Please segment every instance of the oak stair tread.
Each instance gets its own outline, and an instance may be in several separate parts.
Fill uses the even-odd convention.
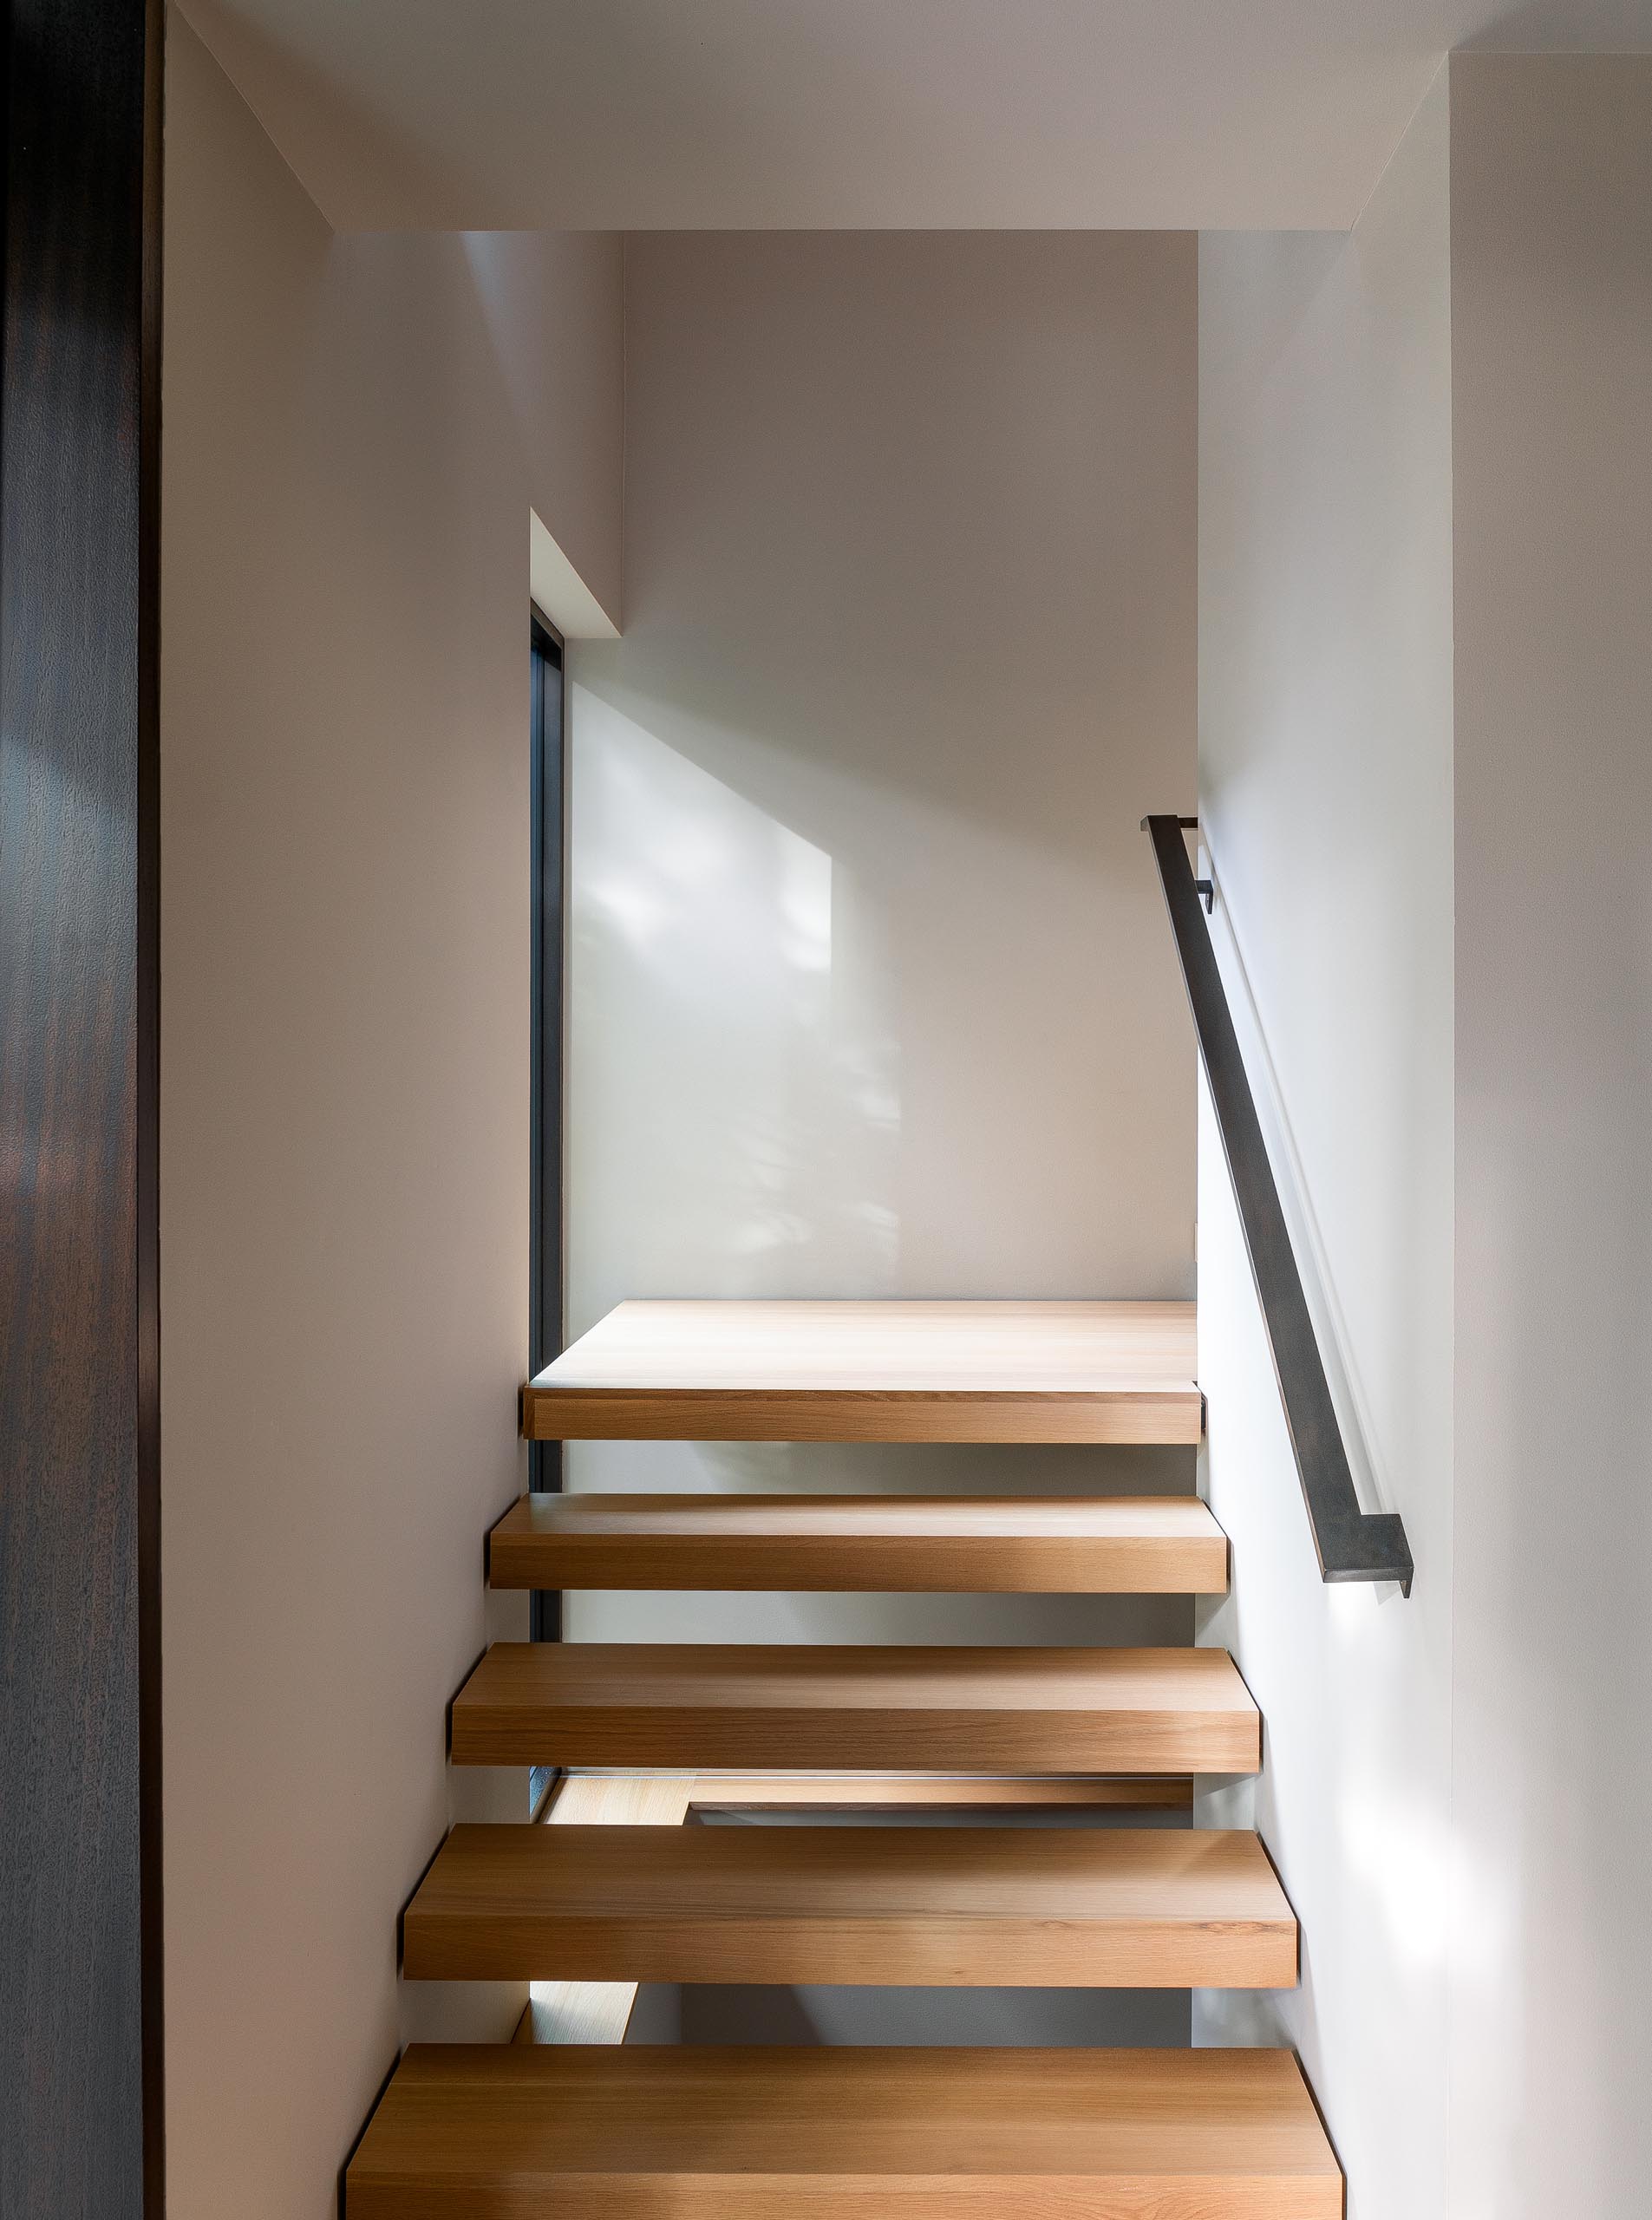
[[[932,1773],[910,1771],[857,1772],[734,1771],[707,1769],[694,1773],[691,1807],[702,1812],[919,1812],[944,1808],[969,1811],[1002,1808],[1050,1812],[1088,1808],[1188,1810],[1193,1802],[1192,1781],[1188,1777],[1128,1775],[1122,1777]]]
[[[464,2046],[408,2051],[347,2170],[347,2220],[773,2220],[779,2212],[806,2220],[1340,2220],[1342,2178],[1293,2054],[1278,2049],[1188,2050]]]
[[[1254,1832],[1211,1831],[813,1828],[464,1825],[454,1828],[404,1916],[404,1973],[412,1979],[976,1986],[1285,1988],[1297,1979],[1296,1923],[1265,1851]]]
[[[1195,1306],[1190,1303],[1065,1302],[776,1302],[647,1300],[623,1302],[523,1389],[522,1428],[528,1440],[637,1439],[805,1440],[1198,1443],[1204,1409],[1196,1381]]]
[[[1230,1656],[1222,1649],[566,1643],[495,1643],[485,1655],[452,1706],[452,1755],[455,1764],[665,1767],[891,1768],[1025,1774],[1256,1773],[1261,1762],[1260,1715]]]
[[[492,1530],[488,1575],[494,1589],[764,1590],[898,1592],[1225,1593],[1228,1583],[1227,1538],[1199,1498],[1048,1498],[827,1496],[584,1492],[525,1495]]]

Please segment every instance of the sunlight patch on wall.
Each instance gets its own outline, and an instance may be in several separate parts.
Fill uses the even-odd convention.
[[[566,639],[617,639],[620,631],[554,537],[535,512],[529,510],[529,578],[531,599]]]
[[[598,1253],[582,1231],[601,1227],[602,1286],[576,1275],[576,1332],[624,1296],[691,1292],[726,1296],[873,1295],[893,1288],[898,1252],[896,1175],[900,1126],[899,1062],[885,937],[864,890],[828,855],[585,689],[573,688],[573,738],[571,1238],[576,1255]]]

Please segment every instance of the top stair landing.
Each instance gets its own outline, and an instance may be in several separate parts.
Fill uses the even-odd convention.
[[[1197,1444],[1202,1431],[1202,1400],[1195,1379],[1195,1306],[1190,1303],[922,1301],[883,1302],[649,1300],[624,1302],[524,1388],[521,1427],[528,1440],[613,1439],[802,1441]]]

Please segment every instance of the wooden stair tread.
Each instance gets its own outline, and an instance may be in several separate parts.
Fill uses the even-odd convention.
[[[348,2220],[552,2220],[597,2214],[608,2220],[772,2220],[778,2211],[807,2220],[1340,2220],[1342,2179],[1294,2056],[1286,2051],[459,2046],[408,2050],[347,2171]]]
[[[524,1388],[523,1431],[529,1440],[621,1439],[936,1441],[1091,1441],[1197,1443],[1203,1404],[1195,1380],[1195,1306],[1184,1303],[629,1301],[619,1305]]]
[[[1087,1987],[1290,1987],[1297,1976],[1296,1920],[1260,1842],[1253,1833],[1201,1831],[653,1826],[471,1825],[454,1827],[404,1916],[404,1971],[411,1979]]]
[[[739,1812],[801,1810],[912,1812],[939,1807],[980,1810],[998,1807],[1048,1811],[1091,1808],[1189,1810],[1193,1800],[1192,1779],[1174,1776],[1017,1776],[884,1771],[876,1773],[775,1771],[748,1772],[704,1769],[693,1775],[692,1809]]]
[[[824,1496],[580,1492],[524,1496],[492,1531],[488,1577],[494,1589],[741,1589],[950,1592],[1224,1593],[1227,1587],[1227,1540],[1204,1502],[1193,1496],[1137,1498]]]
[[[452,1707],[452,1756],[457,1764],[913,1769],[1026,1773],[1254,1773],[1260,1765],[1260,1716],[1228,1654],[1218,1649],[1063,1649],[774,1645],[500,1643],[488,1649]]]

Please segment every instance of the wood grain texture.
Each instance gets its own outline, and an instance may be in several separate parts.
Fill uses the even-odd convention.
[[[708,1770],[694,1775],[691,1809],[725,1812],[779,1812],[810,1807],[822,1811],[1016,1808],[1046,1810],[1081,1808],[1188,1809],[1193,1801],[1191,1779],[1133,1776],[1061,1778],[876,1773],[745,1773]]]
[[[706,1827],[679,1825],[648,1827],[465,1825],[454,1828],[405,1916],[404,1971],[414,1979],[1043,1987],[1289,1988],[1297,1978],[1296,1922],[1255,1834],[1208,1831],[883,1827]]]
[[[585,1492],[523,1497],[492,1531],[488,1575],[494,1589],[740,1590],[914,1592],[1225,1593],[1228,1543],[1206,1506],[1197,1496],[1139,1498],[780,1496],[723,1493],[655,1495]]]
[[[1195,1380],[1194,1305],[1188,1303],[1096,1303],[645,1301],[621,1303],[523,1390],[522,1429],[529,1440],[627,1439],[1002,1442],[1005,1441],[1198,1443],[1203,1404]]]
[[[0,1792],[6,1814],[0,1874],[0,2205],[9,2216],[158,2216],[162,2198],[157,1230],[159,188],[160,8],[143,0],[12,0],[3,16],[4,271],[0,403]]]
[[[617,2047],[537,2049],[473,2047],[409,2050],[348,2170],[348,2220],[1341,2220],[1342,2179],[1293,2055],[1286,2051]]]
[[[1260,1717],[1229,1656],[1222,1650],[767,1646],[496,1643],[485,1655],[452,1707],[452,1756],[456,1764],[896,1769],[1017,1773],[1254,1773],[1260,1764]]]
[[[557,1785],[542,1818],[542,1824],[555,1826],[655,1826],[680,1825],[687,1814],[697,1778],[692,1771],[569,1772]]]
[[[505,1830],[537,1841],[545,1838],[541,1830],[574,1827],[607,1841],[611,1829],[682,1827],[695,1775],[681,1771],[567,1775],[554,1787],[539,1826]],[[541,1979],[529,1975],[532,1989],[514,2039],[523,2044],[623,2043],[637,2000],[637,1978],[575,1978],[568,1969]],[[421,1977],[414,1967],[403,1964],[408,1977]]]

